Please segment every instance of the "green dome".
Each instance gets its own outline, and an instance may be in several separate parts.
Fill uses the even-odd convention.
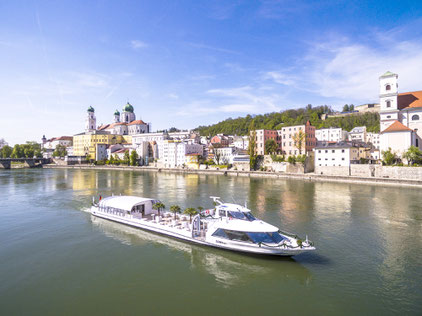
[[[116,112],[115,110],[114,115],[120,115],[120,113],[116,108]]]
[[[382,75],[381,78],[384,77],[397,76],[397,74],[395,74],[389,71],[388,71]]]
[[[134,109],[132,105],[128,102],[127,103],[123,109],[124,112],[128,112],[133,113]]]
[[[90,112],[95,112],[94,108],[91,106],[90,106],[87,111]]]

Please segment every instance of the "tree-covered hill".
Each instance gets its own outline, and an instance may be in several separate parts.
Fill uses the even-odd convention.
[[[330,117],[324,121],[320,117],[324,114],[333,112],[330,106],[320,106],[312,108],[310,104],[306,108],[294,109],[254,116],[248,115],[245,117],[240,117],[235,119],[229,118],[216,124],[207,126],[200,126],[195,129],[203,136],[211,136],[220,133],[235,135],[247,135],[252,121],[257,129],[279,129],[286,126],[305,124],[307,120],[310,120],[311,124],[317,128],[340,127],[348,131],[357,126],[367,126],[367,131],[372,132],[379,132],[379,113],[374,113],[356,114],[343,117]]]

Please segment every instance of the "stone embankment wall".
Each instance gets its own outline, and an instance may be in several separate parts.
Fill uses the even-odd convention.
[[[389,166],[357,164],[355,165],[352,164],[350,167],[334,166],[336,167],[320,166],[315,166],[315,174],[321,175],[336,176],[351,176],[355,177],[376,178],[405,179],[411,180],[415,180],[419,181],[422,180],[422,168],[418,167],[407,167]]]

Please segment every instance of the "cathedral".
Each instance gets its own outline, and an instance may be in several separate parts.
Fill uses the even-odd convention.
[[[422,150],[422,91],[407,92],[399,93],[398,84],[398,75],[388,71],[379,78],[380,98],[380,146],[381,152],[390,149],[399,156],[406,152],[411,145],[415,146]]]
[[[110,134],[123,135],[131,135],[151,132],[151,124],[147,124],[141,120],[136,120],[136,115],[135,115],[133,106],[128,102],[124,107],[121,114],[117,109],[114,113],[113,123],[108,124],[104,124],[96,128],[96,121],[95,112],[93,108],[89,107],[87,111],[86,128],[86,132],[94,131],[95,130],[109,132]]]

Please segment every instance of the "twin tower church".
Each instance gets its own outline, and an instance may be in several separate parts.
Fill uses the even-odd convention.
[[[388,71],[379,78],[380,98],[380,150],[384,151],[390,148],[399,156],[406,152],[411,145],[415,146],[422,150],[422,91],[399,93],[398,84],[398,75]]]
[[[149,122],[148,124],[141,120],[136,120],[136,115],[135,115],[133,106],[128,102],[124,107],[121,114],[117,109],[114,113],[114,118],[112,123],[108,124],[103,124],[97,128],[96,121],[95,112],[94,108],[90,106],[87,111],[86,125],[85,130],[87,132],[92,132],[97,130],[102,131],[110,132],[110,134],[125,135],[131,135],[143,133],[151,133],[151,125]]]

